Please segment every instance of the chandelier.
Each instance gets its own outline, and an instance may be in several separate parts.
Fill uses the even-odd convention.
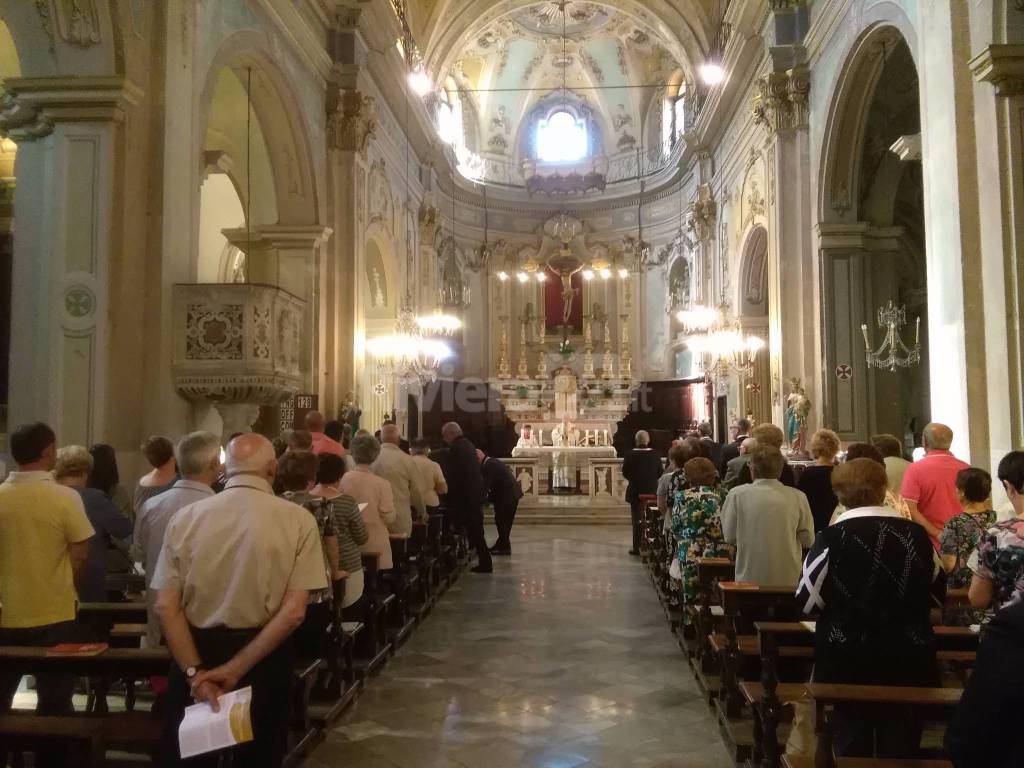
[[[420,332],[426,334],[452,336],[463,327],[461,319],[454,315],[446,313],[439,308],[430,314],[418,316],[415,321]]]
[[[877,324],[886,334],[879,350],[872,351],[867,324],[862,324],[861,328],[865,343],[866,362],[869,368],[887,369],[892,373],[898,368],[908,368],[920,363],[920,316],[916,317],[914,346],[909,349],[903,340],[900,331],[906,324],[906,309],[904,305],[898,306],[890,299],[887,304],[877,310]]]
[[[722,320],[722,311],[708,306],[698,305],[688,309],[679,310],[676,314],[677,320],[682,324],[685,331],[689,333],[698,332],[707,332]]]
[[[676,316],[685,324],[690,323],[703,330],[689,339],[687,343],[690,349],[699,356],[702,368],[708,381],[722,382],[734,374],[741,379],[754,375],[757,355],[765,346],[764,340],[757,336],[744,334],[739,322],[729,316],[728,307],[724,304],[717,309],[699,306],[689,310],[682,311]]]
[[[427,383],[435,380],[440,363],[451,355],[451,350],[444,342],[424,336],[419,327],[417,320],[409,308],[402,308],[394,333],[368,340],[367,348],[381,373],[393,377],[399,381]]]

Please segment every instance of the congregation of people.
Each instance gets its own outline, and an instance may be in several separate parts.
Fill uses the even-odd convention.
[[[160,753],[163,764],[181,764],[177,731],[187,705],[205,701],[215,708],[221,695],[242,686],[252,686],[253,741],[237,749],[235,766],[280,766],[287,746],[291,681],[295,659],[318,657],[332,622],[358,621],[363,614],[365,555],[375,556],[378,572],[393,569],[392,539],[407,539],[415,527],[446,506],[478,555],[474,573],[491,573],[493,555],[511,555],[511,531],[521,490],[507,467],[475,448],[455,422],[444,424],[436,450],[423,438],[407,444],[395,423],[385,423],[376,436],[310,412],[305,418],[305,429],[289,431],[272,441],[257,433],[234,434],[226,446],[211,432],[193,432],[173,443],[165,437],[148,438],[140,449],[151,468],[130,492],[121,483],[114,450],[108,445],[59,447],[58,436],[44,423],[25,424],[11,432],[8,448],[17,467],[0,486],[0,646],[50,647],[93,640],[77,613],[79,604],[106,601],[109,574],[134,570],[144,575],[147,615],[145,647],[166,646],[173,659],[166,680],[152,681],[166,719]],[[68,675],[36,675],[37,712],[54,714],[72,711],[75,678]],[[23,676],[5,672],[0,679],[0,713],[9,712]],[[493,547],[485,539],[483,506],[489,499],[495,506],[499,532]]]
[[[1006,735],[1021,699],[1024,638],[1024,451],[1010,451],[998,464],[997,478],[1008,501],[999,511],[993,508],[992,479],[987,471],[965,463],[952,454],[953,431],[942,423],[927,424],[922,433],[923,457],[907,461],[901,441],[890,434],[843,446],[836,432],[822,428],[810,440],[811,461],[790,462],[782,451],[784,432],[772,423],[753,425],[741,418],[732,441],[722,446],[712,440],[709,424],[672,443],[665,473],[647,432],[637,432],[634,447],[622,461],[633,518],[633,556],[639,553],[645,507],[656,501],[671,558],[668,569],[682,608],[701,599],[696,566],[702,558],[730,558],[739,585],[792,589],[801,610],[816,620],[813,682],[881,686],[938,686],[940,681],[933,630],[933,609],[942,608],[946,589],[967,589],[969,606],[944,610],[943,624],[973,626],[980,634],[979,651],[956,714],[944,740],[955,766],[1019,766],[1018,750]],[[922,734],[922,721],[908,707],[836,705],[834,750],[837,756],[872,758],[917,758]]]

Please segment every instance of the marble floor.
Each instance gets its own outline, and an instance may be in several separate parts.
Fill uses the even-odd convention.
[[[649,580],[638,561],[627,556],[629,528],[617,526],[521,526],[513,531],[513,558],[496,558],[493,576],[463,574],[422,625],[308,759],[306,766],[361,768],[732,768],[710,713],[697,694],[690,671],[672,635]]]

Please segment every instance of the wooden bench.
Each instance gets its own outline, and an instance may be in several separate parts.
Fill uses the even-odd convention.
[[[360,633],[356,646],[356,655],[367,674],[371,674],[383,664],[391,650],[391,645],[387,639],[387,611],[394,601],[394,595],[382,595],[378,565],[380,553],[364,553],[361,558],[364,571],[364,599],[365,611],[362,621],[366,630]]]
[[[711,635],[724,630],[724,611],[719,598],[718,583],[732,581],[735,573],[734,563],[727,558],[698,558],[696,562],[697,580],[698,584],[696,602],[685,607],[692,620],[694,628],[694,651],[692,664],[697,676],[698,684],[709,701],[718,693],[718,659],[711,651],[709,643]]]
[[[93,631],[97,640],[108,641],[114,626],[124,624],[145,624],[147,620],[147,607],[145,602],[108,602],[92,603],[86,602],[78,605],[78,620]]]
[[[923,712],[941,711],[949,716],[959,703],[963,691],[959,689],[809,683],[806,687],[808,695],[814,700],[816,713],[816,731],[818,742],[813,762],[803,763],[808,768],[848,768],[847,757],[838,761],[833,753],[830,710],[838,704],[906,705]],[[910,768],[914,766],[929,765],[928,761],[885,760],[872,760],[866,764],[880,768]],[[948,761],[930,761],[936,768],[952,766]]]
[[[866,758],[836,758],[834,765],[838,768],[953,768],[953,764],[945,760],[920,760],[916,759],[900,760],[885,760]],[[814,758],[785,755],[781,764],[787,768],[816,768]]]
[[[97,716],[85,714],[40,715],[15,711],[0,716],[0,741],[5,749],[17,752],[31,752],[43,748],[55,748],[61,752],[62,764],[71,768],[89,768],[106,765],[105,755],[107,750],[155,756],[163,728],[161,720],[147,715],[113,715]]]
[[[813,653],[816,625],[812,622],[755,622],[761,659],[761,682],[741,681],[740,688],[744,699],[751,707],[754,717],[753,759],[763,761],[755,764],[773,767],[781,765],[781,750],[777,734],[780,723],[784,720],[783,702],[797,700],[802,696],[806,687],[802,682],[780,683],[778,675],[779,662],[781,658],[798,656],[797,650],[805,648]],[[979,634],[966,627],[936,626],[934,630],[937,660],[971,664],[979,641]]]

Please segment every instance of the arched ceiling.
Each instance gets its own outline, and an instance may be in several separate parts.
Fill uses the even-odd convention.
[[[706,18],[700,0],[597,3],[581,0],[554,1],[508,0],[480,5],[473,0],[421,3],[417,13],[421,22],[430,17],[426,60],[439,84],[453,77],[464,99],[469,98],[478,152],[517,160],[522,122],[538,102],[565,85],[589,106],[601,121],[605,155],[631,151],[649,138],[642,135],[651,98],[666,93],[662,85],[678,81],[680,72],[690,73],[704,46]],[[685,4],[689,11],[684,15],[677,6]]]

